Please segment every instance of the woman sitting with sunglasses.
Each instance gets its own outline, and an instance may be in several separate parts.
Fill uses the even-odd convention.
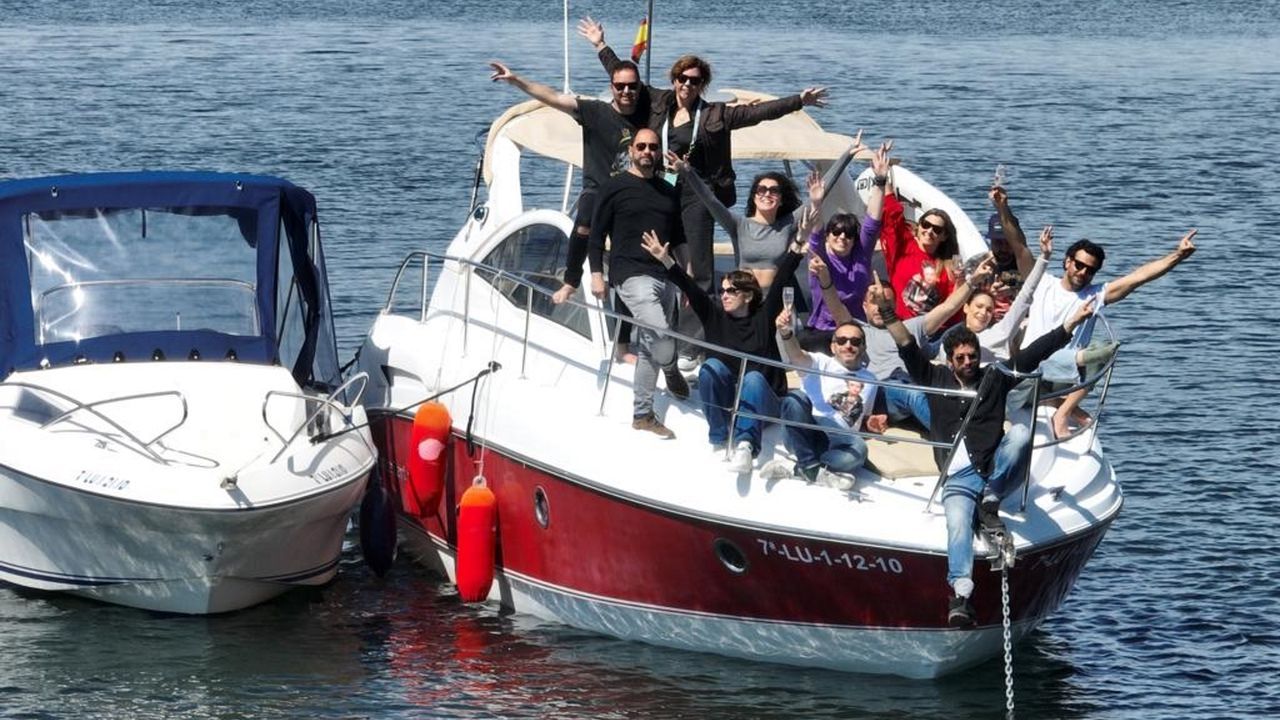
[[[770,101],[730,106],[723,102],[707,102],[702,96],[712,79],[711,66],[696,55],[685,55],[676,60],[668,74],[673,87],[669,90],[647,87],[651,104],[648,126],[660,134],[664,149],[686,160],[724,206],[731,207],[736,203],[735,176],[731,160],[731,131],[781,117],[807,106],[826,106],[827,90],[821,87],[806,88],[798,94]],[[694,278],[700,287],[710,290],[714,269],[712,216],[687,182],[682,189],[682,219]],[[610,72],[621,60],[605,42],[602,25],[588,17],[579,22],[578,32],[594,46],[604,67]]]
[[[656,234],[647,231],[643,236],[643,247],[667,269],[667,275],[685,294],[693,310],[702,322],[707,342],[742,353],[777,361],[780,357],[774,337],[774,320],[782,309],[782,288],[790,281],[805,252],[803,244],[794,242],[777,264],[774,285],[765,293],[751,271],[734,270],[721,277],[720,305],[714,302],[709,294],[698,286],[670,256],[667,245],[660,242]],[[733,407],[740,366],[739,357],[706,348],[707,357],[699,371],[697,388],[708,425],[708,437],[714,449],[722,452],[728,439],[728,421]],[[749,363],[740,394],[740,412],[763,416],[778,416],[780,397],[787,392],[786,372],[779,367]],[[735,472],[749,472],[761,448],[762,422],[739,414],[734,427],[734,445],[730,468]]]
[[[720,201],[686,161],[669,152],[666,156],[667,167],[678,172],[681,182],[692,188],[706,208],[729,236],[734,247],[735,265],[752,273],[763,290],[767,291],[773,283],[777,265],[801,231],[794,213],[801,205],[794,183],[779,171],[762,173],[754,177],[744,216],[734,213]],[[800,221],[811,218],[815,213],[801,213]]]
[[[893,191],[885,189],[888,184],[889,158],[885,156],[873,158],[874,181],[867,204],[867,218],[882,222],[880,237],[882,250],[892,287],[897,288],[896,311],[899,317],[904,319],[924,314],[936,306],[954,290],[956,273],[951,261],[959,252],[955,227],[946,211],[934,208],[923,213],[913,231],[906,220],[903,206]]]

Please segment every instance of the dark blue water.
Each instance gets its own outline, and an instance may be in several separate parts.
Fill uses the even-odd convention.
[[[1280,551],[1276,392],[1280,306],[1274,296],[1280,216],[1280,9],[1275,2],[943,2],[923,4],[681,2],[658,2],[655,29],[657,66],[688,50],[710,57],[719,84],[786,93],[814,83],[832,87],[832,105],[817,115],[830,129],[893,138],[908,164],[956,198],[982,224],[986,185],[997,162],[1011,166],[1010,196],[1025,226],[1054,223],[1064,241],[1086,236],[1105,245],[1110,278],[1172,249],[1183,231],[1199,227],[1198,253],[1181,268],[1115,307],[1109,315],[1126,341],[1102,436],[1127,492],[1126,508],[1062,610],[1016,651],[1017,697],[1021,717],[1263,717],[1280,715]],[[99,2],[4,4],[0,33],[0,175],[11,177],[91,170],[190,168],[278,173],[315,191],[321,203],[343,359],[350,356],[386,295],[395,264],[412,248],[442,248],[465,212],[478,132],[519,95],[488,83],[484,62],[501,57],[532,77],[560,84],[560,3],[316,2]],[[386,581],[373,578],[352,550],[336,583],[224,618],[177,618],[0,588],[0,715],[20,717],[780,717],[996,717],[1004,707],[998,662],[937,682],[872,679],[749,663],[645,647],[458,604],[450,589],[402,561]],[[628,45],[642,3],[609,2],[571,8],[600,18],[616,46]],[[598,93],[604,86],[585,42],[571,42],[572,85]]]

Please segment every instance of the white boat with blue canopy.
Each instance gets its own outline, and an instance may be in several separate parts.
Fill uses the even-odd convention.
[[[68,175],[0,182],[0,564],[0,580],[41,591],[62,591],[150,610],[196,614],[226,612],[262,602],[294,586],[324,584],[335,575],[350,511],[360,499],[375,456],[359,405],[364,375],[343,382],[338,363],[315,197],[281,178],[188,171]]]

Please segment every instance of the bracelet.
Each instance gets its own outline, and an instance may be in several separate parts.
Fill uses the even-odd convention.
[[[785,334],[781,331],[779,331],[779,337],[784,340],[790,340],[794,335],[794,333],[789,333]]]
[[[877,187],[884,188],[887,184],[888,180],[888,176],[875,176],[873,180],[873,184]]]
[[[829,289],[834,286],[832,285],[835,283],[831,283],[824,285],[820,283],[819,283],[820,289],[824,290]]]

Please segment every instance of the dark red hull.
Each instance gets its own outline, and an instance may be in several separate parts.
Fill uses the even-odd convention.
[[[490,444],[484,457],[484,475],[498,502],[498,570],[578,595],[674,611],[761,621],[882,629],[946,629],[946,555],[829,540],[684,514],[678,508],[647,505],[642,499],[619,495],[585,480],[563,477],[529,459],[512,457]],[[1010,574],[1012,621],[1038,622],[1060,605],[1109,527],[1109,521],[1053,545],[1025,551]],[[412,501],[400,504],[401,522],[417,527],[451,550],[456,548],[456,502],[478,472],[465,440],[455,436],[450,443],[450,459],[442,502],[429,516],[416,512]],[[411,419],[370,413],[386,480],[393,495],[400,499]],[[978,559],[973,600],[979,627],[1001,624],[999,573],[982,571],[987,562]],[[539,488],[546,498],[547,524],[543,528],[534,509]],[[730,546],[740,553],[746,569],[735,573],[724,560],[736,560]]]

